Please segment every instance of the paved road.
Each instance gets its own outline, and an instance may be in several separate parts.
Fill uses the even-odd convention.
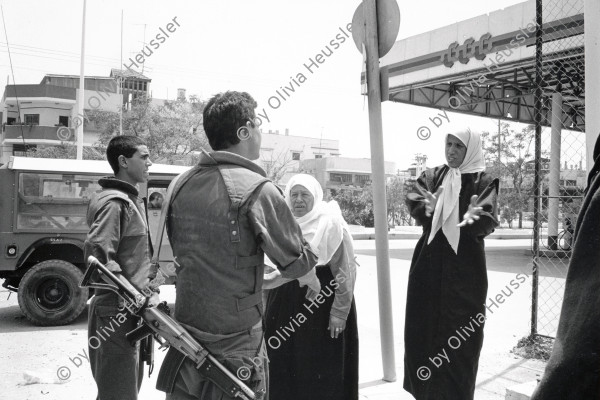
[[[79,317],[71,326],[43,328],[32,326],[21,314],[14,293],[7,301],[7,293],[0,291],[0,341],[2,348],[0,355],[0,399],[82,400],[92,398],[95,390],[86,355],[86,314]],[[404,315],[408,270],[416,240],[390,240],[391,258],[391,278],[393,302],[394,340],[398,381],[392,384],[382,383],[381,352],[379,337],[379,324],[376,263],[374,255],[375,242],[371,240],[355,241],[356,250],[361,264],[355,291],[360,339],[360,376],[361,400],[412,399],[402,388],[403,370],[402,366]],[[510,349],[529,331],[531,286],[529,281],[509,296],[504,303],[490,313],[486,324],[484,346],[481,357],[475,398],[479,400],[503,400],[506,388],[520,382],[532,381],[541,374],[543,363],[525,361],[510,354]],[[530,258],[527,252],[528,241],[488,240],[489,296],[493,297],[500,293],[519,272],[530,273]],[[164,399],[164,395],[154,389],[156,378],[156,371],[151,378],[145,378],[140,398],[147,400]],[[172,304],[175,299],[173,286],[161,289],[161,298]],[[72,377],[65,381],[56,381],[57,371],[60,367],[68,367]],[[26,385],[25,372],[42,380],[39,384]],[[156,365],[160,365],[164,354],[157,351]]]

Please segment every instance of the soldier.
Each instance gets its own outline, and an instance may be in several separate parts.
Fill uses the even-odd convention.
[[[107,159],[114,172],[114,177],[108,177],[98,180],[103,190],[93,197],[88,208],[87,219],[90,230],[85,242],[85,259],[92,255],[107,266],[109,270],[124,277],[138,290],[150,297],[149,305],[158,304],[158,290],[150,282],[156,274],[150,264],[152,248],[149,235],[145,202],[139,195],[137,185],[148,181],[150,161],[148,149],[142,140],[134,136],[117,136],[110,141],[107,148]],[[138,319],[127,315],[117,295],[107,290],[96,290],[89,307],[88,328],[89,360],[98,389],[97,400],[137,400],[143,374],[143,365],[140,361],[140,345],[131,345],[124,335],[137,327]]]
[[[260,157],[261,133],[255,121],[256,102],[249,94],[229,91],[210,98],[203,112],[204,129],[214,152],[201,154],[199,164],[181,176],[173,188],[167,219],[167,230],[177,264],[177,280],[175,313],[177,320],[227,367],[257,393],[257,399],[267,399],[268,373],[262,323],[262,292],[265,252],[284,277],[293,279],[303,276],[313,268],[317,260],[302,237],[302,233],[278,188],[265,177],[265,172],[252,161]],[[160,389],[167,391],[167,399],[229,399],[218,387],[200,375],[189,360],[185,360],[175,349],[170,349],[162,367],[158,382],[166,382]],[[320,285],[315,275],[306,283],[318,292]]]

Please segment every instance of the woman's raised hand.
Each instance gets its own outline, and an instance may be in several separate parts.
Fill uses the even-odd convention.
[[[480,215],[483,210],[482,207],[477,206],[478,195],[472,195],[469,206],[467,211],[463,217],[463,221],[458,224],[458,227],[463,227],[469,224],[473,224],[475,221],[480,219]]]
[[[426,192],[425,197],[424,204],[425,202],[425,216],[430,217],[435,210],[436,205],[439,197],[443,191],[443,187],[441,185],[434,194],[428,191]]]

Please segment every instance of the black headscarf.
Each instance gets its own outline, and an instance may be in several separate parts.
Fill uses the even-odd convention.
[[[589,174],[588,175],[588,179],[587,186],[585,192],[586,194],[588,190],[594,177],[600,172],[600,133],[596,141],[593,153],[593,156],[594,164]]]

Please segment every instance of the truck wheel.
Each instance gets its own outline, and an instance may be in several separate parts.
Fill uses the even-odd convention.
[[[72,264],[61,260],[47,260],[37,264],[25,273],[18,287],[18,302],[21,310],[29,321],[36,325],[45,326],[67,325],[79,316],[85,307],[88,297],[88,288],[80,288],[79,284],[83,276],[82,272]]]

